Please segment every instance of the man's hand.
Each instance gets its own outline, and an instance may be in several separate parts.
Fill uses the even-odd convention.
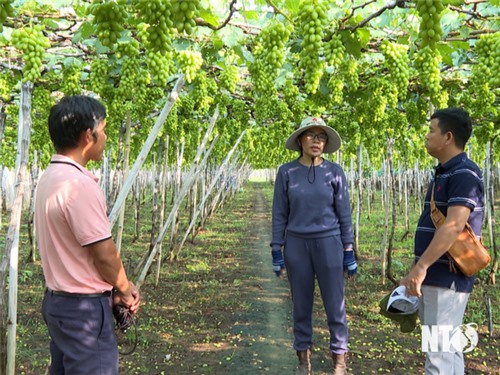
[[[406,288],[406,292],[408,296],[415,296],[419,297],[422,295],[421,291],[421,287],[426,275],[427,269],[420,264],[416,263],[407,276],[400,281],[400,285],[404,285]]]
[[[272,249],[272,257],[273,261],[272,262],[273,266],[273,270],[278,278],[279,277],[280,277],[284,268],[285,268],[285,265],[281,248],[275,248],[277,249]]]
[[[140,297],[139,292],[136,286],[131,282],[129,282],[129,293],[122,293],[116,290],[113,294],[113,305],[122,305],[128,308],[133,315],[138,311],[140,303]]]
[[[343,253],[344,256],[343,261],[343,266],[344,272],[347,272],[348,278],[355,277],[357,273],[357,268],[358,268],[353,249],[345,249]]]

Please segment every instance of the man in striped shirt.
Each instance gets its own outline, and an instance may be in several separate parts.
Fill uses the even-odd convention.
[[[432,116],[425,146],[429,154],[437,159],[439,163],[435,169],[435,174],[427,192],[424,209],[420,217],[416,231],[414,252],[415,256],[415,264],[407,276],[401,280],[401,285],[405,285],[409,295],[419,296],[419,314],[422,326],[437,326],[440,335],[450,333],[450,326],[454,329],[461,326],[468,299],[473,287],[474,276],[468,277],[459,271],[451,268],[446,253],[468,222],[476,234],[480,236],[484,209],[484,189],[482,173],[479,167],[468,158],[464,150],[472,131],[472,122],[467,112],[460,108],[447,108],[436,111]],[[438,351],[428,351],[426,357],[425,374],[464,374],[463,352],[443,347],[443,342],[439,341]],[[433,184],[435,204],[447,218],[437,231],[430,216],[430,203]]]

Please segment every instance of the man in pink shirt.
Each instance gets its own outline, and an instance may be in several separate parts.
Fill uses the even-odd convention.
[[[101,160],[106,141],[106,110],[100,102],[88,96],[68,96],[50,109],[49,122],[49,132],[56,151],[49,166],[40,178],[36,194],[35,221],[37,237],[47,289],[43,302],[42,311],[51,339],[50,347],[51,359],[50,374],[118,375],[118,351],[114,330],[113,305],[124,305],[133,315],[137,312],[140,302],[139,291],[128,279],[111,234],[104,197],[97,178],[85,168],[87,162]]]

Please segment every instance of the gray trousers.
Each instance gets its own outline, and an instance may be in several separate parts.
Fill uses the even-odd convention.
[[[118,375],[118,351],[116,338],[114,330],[114,318],[112,312],[112,303],[111,296],[84,298],[67,297],[53,294],[48,290],[44,297],[42,309],[43,317],[47,325],[51,339],[50,346],[51,358],[50,375]]]
[[[451,326],[454,328],[461,326],[470,293],[456,292],[453,284],[451,289],[432,286],[422,285],[422,296],[419,300],[419,315],[422,325],[431,326]],[[464,375],[464,360],[462,351],[450,351],[442,349],[442,343],[440,340],[439,345],[439,350],[434,352],[430,351],[426,352],[425,375]]]
[[[330,352],[337,354],[347,353],[348,333],[344,298],[343,251],[343,246],[339,236],[333,236],[325,238],[305,239],[287,234],[284,250],[286,267],[293,301],[294,342],[293,346],[295,350],[302,351],[309,349],[312,344],[313,329],[312,324],[312,315],[314,299],[315,278],[317,278],[327,318],[330,335]]]

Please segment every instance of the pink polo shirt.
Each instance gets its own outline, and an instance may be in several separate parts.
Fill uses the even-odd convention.
[[[86,246],[111,237],[110,225],[106,213],[106,207],[103,193],[98,184],[98,179],[83,167],[69,158],[62,155],[57,154],[52,157],[51,163],[41,177],[37,187],[35,206],[35,223],[37,240],[47,287],[53,290],[74,293],[93,294],[111,290],[112,286],[101,277]]]

